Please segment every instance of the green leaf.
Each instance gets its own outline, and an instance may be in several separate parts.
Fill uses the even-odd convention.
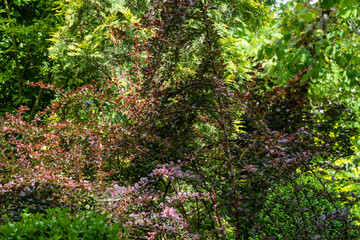
[[[308,58],[309,57],[305,54],[301,54],[300,61],[302,64],[305,64]]]
[[[347,63],[349,63],[353,57],[353,55],[348,53],[344,54],[344,57]]]
[[[17,10],[13,10],[11,13],[12,16],[16,17],[20,17],[20,14]]]
[[[277,57],[281,59],[283,59],[285,56],[285,51],[281,48],[277,50],[276,53]]]
[[[308,12],[304,14],[303,13],[302,18],[306,21],[312,21],[310,20],[314,19],[314,16],[316,18],[313,13],[309,12]]]
[[[288,42],[291,38],[292,37],[291,33],[286,33],[283,38],[285,42]]]
[[[332,46],[328,46],[325,50],[326,53],[329,57],[333,52],[334,48]]]
[[[352,6],[358,3],[358,1],[356,0],[341,0],[339,6],[340,9],[342,9],[348,6]]]
[[[356,71],[347,71],[347,75],[349,79],[355,79],[356,77],[360,77],[360,72]]]
[[[295,9],[296,11],[300,11],[305,8],[304,4],[302,3],[296,3]]]
[[[357,13],[357,10],[353,7],[347,7],[343,9],[342,9],[338,15],[346,21],[349,19],[352,14]]]
[[[337,2],[337,0],[320,0],[320,7],[325,10],[328,10],[334,7]]]
[[[274,49],[271,47],[267,47],[266,49],[265,47],[265,52],[268,57],[271,58],[272,58],[274,53]]]

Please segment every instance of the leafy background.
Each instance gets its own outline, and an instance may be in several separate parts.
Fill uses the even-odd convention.
[[[23,209],[32,213],[46,213],[47,209],[69,207],[75,212],[84,213],[89,209],[108,214],[107,221],[127,227],[126,237],[154,239],[165,238],[214,239],[351,239],[359,234],[358,221],[359,127],[359,28],[358,1],[292,1],[280,5],[272,1],[175,1],[148,0],[126,1],[89,1],[2,0],[0,7],[0,55],[1,59],[0,88],[0,130],[0,201],[3,221],[20,221]]]

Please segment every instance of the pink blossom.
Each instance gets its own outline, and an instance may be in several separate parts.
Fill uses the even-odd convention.
[[[164,217],[169,218],[180,219],[180,213],[177,213],[177,209],[174,209],[176,208],[166,206],[164,211],[161,212],[161,216]]]

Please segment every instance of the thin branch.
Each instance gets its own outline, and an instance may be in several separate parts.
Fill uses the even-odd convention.
[[[346,22],[348,23],[346,24],[350,25],[357,34],[359,37],[360,35],[360,33],[353,24],[357,25],[356,24],[352,19],[353,18],[348,18],[351,20]]]

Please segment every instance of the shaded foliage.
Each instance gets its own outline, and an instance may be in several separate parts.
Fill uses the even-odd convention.
[[[27,81],[38,82],[52,82],[52,77],[51,70],[52,62],[48,58],[49,55],[48,50],[51,44],[47,39],[50,38],[52,31],[55,31],[58,19],[55,14],[55,10],[53,9],[56,5],[55,1],[43,1],[39,0],[27,1],[11,1],[3,0],[0,5],[0,14],[1,18],[0,25],[0,57],[2,60],[0,64],[1,71],[0,76],[0,114],[5,115],[5,112],[11,112],[21,105],[27,105],[33,107],[35,112],[39,105],[42,109],[49,104],[52,96],[49,92],[44,92],[39,89],[26,85]],[[35,99],[39,99],[37,103]]]
[[[222,52],[221,37],[212,16],[217,9],[210,3],[200,0],[170,1],[152,0],[141,21],[123,27],[132,46],[129,55],[133,64],[119,72],[116,68],[108,78],[67,92],[50,85],[34,84],[57,92],[60,98],[28,124],[22,117],[25,107],[0,119],[1,135],[1,167],[6,170],[0,173],[1,207],[6,212],[19,212],[25,206],[29,207],[33,201],[39,202],[33,212],[66,204],[76,209],[86,207],[102,211],[107,210],[116,222],[126,225],[132,238],[159,239],[163,237],[187,239],[353,239],[359,235],[357,220],[345,207],[347,196],[333,192],[319,175],[319,160],[337,156],[332,140],[318,128],[316,116],[311,112],[307,89],[301,80],[309,72],[307,68],[292,76],[290,82],[284,86],[274,85],[275,79],[260,76],[267,68],[257,61],[253,63],[246,79],[239,81],[226,81],[227,70]],[[16,199],[21,200],[21,207],[11,204]],[[38,200],[38,194],[48,197],[46,201]],[[23,194],[33,196],[24,203]]]

